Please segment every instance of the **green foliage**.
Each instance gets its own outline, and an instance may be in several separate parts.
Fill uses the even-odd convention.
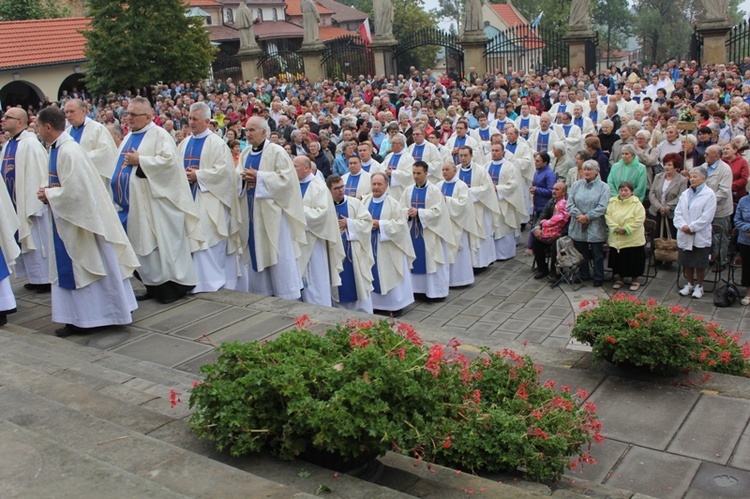
[[[68,17],[70,14],[68,7],[61,7],[51,0],[3,0],[0,3],[0,20],[5,21],[40,19]]]
[[[616,363],[627,363],[648,368],[653,371],[667,371],[678,368],[695,369],[745,376],[749,374],[750,343],[739,344],[741,333],[726,332],[715,323],[705,322],[702,317],[693,316],[689,310],[677,305],[670,307],[656,304],[655,299],[645,302],[624,293],[617,293],[612,299],[602,300],[592,308],[583,311],[577,318],[571,333],[573,337],[592,346],[595,361],[607,360]],[[583,309],[590,304],[585,301],[580,304]]]
[[[465,0],[438,0],[439,7],[435,10],[434,14],[440,19],[447,19],[451,21],[451,28],[455,28],[456,33],[461,33],[464,20]]]
[[[553,390],[554,384],[539,385],[537,368],[529,358],[506,350],[469,359],[457,352],[458,342],[449,343],[447,353],[440,344],[427,349],[410,325],[351,321],[328,331],[323,337],[298,329],[287,332],[271,343],[227,343],[221,346],[218,362],[201,367],[206,380],[191,392],[192,426],[198,436],[214,440],[218,449],[239,456],[267,449],[285,459],[323,451],[353,462],[362,456],[375,456],[392,450],[444,465],[491,471],[510,471],[523,468],[530,478],[541,480],[558,478],[566,468],[591,459],[585,447],[593,440],[601,441],[601,429],[592,404],[579,408],[573,395]]]
[[[542,12],[544,13],[540,22],[541,27],[552,32],[556,36],[563,36],[567,34],[568,28],[568,21],[570,13],[571,0],[513,0],[512,4],[520,11],[530,24]],[[504,4],[509,2],[503,0],[489,0],[489,3]]]
[[[118,92],[131,88],[135,88],[161,81],[196,81],[207,77],[216,49],[211,46],[202,18],[186,18],[184,3],[180,0],[131,0],[127,1],[89,0],[87,4],[87,15],[92,18],[92,29],[83,34],[87,39],[85,54],[89,61],[86,84],[93,93],[103,94],[112,91]]]
[[[594,5],[593,11],[593,22],[598,28],[602,30],[603,39],[600,39],[600,49],[610,52],[616,49],[623,49],[627,43],[628,36],[631,32],[634,20],[633,14],[631,13],[628,0],[597,0]]]

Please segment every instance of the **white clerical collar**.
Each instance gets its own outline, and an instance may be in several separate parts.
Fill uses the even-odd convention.
[[[446,183],[455,183],[459,180],[458,175],[454,175],[454,177],[450,180],[445,180]]]
[[[486,131],[490,129],[489,124],[488,126],[483,128],[481,127],[479,127],[479,130],[484,131]],[[500,122],[500,120],[496,120],[499,122]]]
[[[471,170],[473,166],[473,161],[469,166],[465,167],[462,165],[461,164],[460,168],[465,171]]]
[[[156,126],[153,122],[150,122],[149,124],[138,130],[131,130],[131,133],[136,134],[140,134],[145,133],[151,129],[152,128]]]
[[[265,148],[270,142],[270,141],[266,139],[258,151],[253,150],[256,149],[250,144],[248,144],[250,149],[250,154],[253,155],[257,155],[262,153]]]
[[[71,128],[75,129],[79,129],[85,127],[88,123],[92,121],[88,116],[86,116],[81,126],[77,127],[76,127],[71,124]]]
[[[542,134],[546,135],[549,134],[549,133],[551,129],[549,129],[545,131],[541,129],[539,129],[539,133]]]
[[[380,197],[375,197],[373,194],[372,202],[380,204],[379,203],[385,202],[384,201],[387,196],[389,194],[386,192]]]
[[[349,173],[350,176],[354,176],[356,177],[360,176],[363,170],[360,170],[359,172],[355,174],[350,172]]]
[[[207,128],[205,131],[198,134],[194,134],[193,137],[196,139],[201,139],[206,137],[212,134],[211,130]]]
[[[316,178],[314,174],[312,173],[310,173],[307,177],[301,180],[300,179],[300,183],[308,183],[312,181],[312,180]]]
[[[491,164],[496,165],[502,165],[504,161],[504,159],[502,159],[498,161],[493,160],[492,159]]]
[[[373,163],[373,159],[371,158],[367,161],[362,163],[363,166],[369,166]]]

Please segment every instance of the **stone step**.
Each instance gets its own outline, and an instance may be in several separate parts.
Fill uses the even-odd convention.
[[[301,497],[298,489],[270,481],[235,468],[182,449],[103,419],[98,418],[14,386],[0,386],[0,418],[90,457],[179,494],[191,497],[254,497],[277,498]]]

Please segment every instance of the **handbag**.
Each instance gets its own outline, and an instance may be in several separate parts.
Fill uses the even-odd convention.
[[[675,262],[678,258],[678,250],[677,241],[673,239],[667,225],[666,216],[661,217],[660,237],[654,239],[654,256],[655,260],[663,262]],[[663,237],[665,232],[666,232],[667,238]]]

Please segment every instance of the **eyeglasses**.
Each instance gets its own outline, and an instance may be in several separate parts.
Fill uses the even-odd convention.
[[[10,116],[5,116],[1,119],[6,120],[14,119],[20,121],[21,119],[16,117]]]
[[[148,114],[146,113],[139,113],[141,114],[135,113],[124,113],[123,116],[135,117],[144,116],[148,116]]]

